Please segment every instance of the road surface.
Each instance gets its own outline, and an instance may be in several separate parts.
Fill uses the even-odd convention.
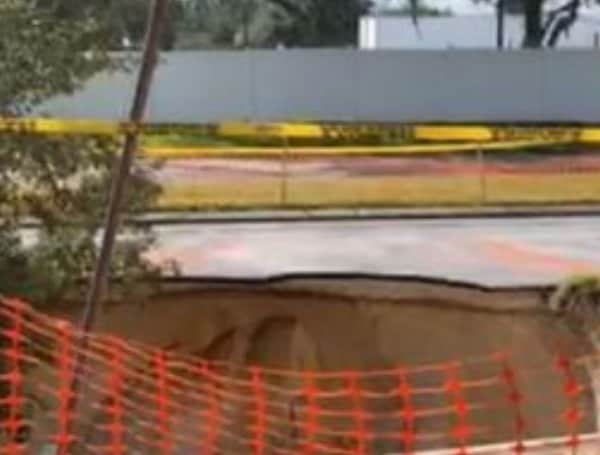
[[[177,260],[184,276],[255,279],[272,277],[284,274],[351,273],[431,277],[494,286],[544,285],[554,283],[572,274],[600,272],[600,217],[582,216],[559,218],[512,218],[425,220],[385,220],[219,223],[156,226],[159,246],[149,254],[152,261]]]

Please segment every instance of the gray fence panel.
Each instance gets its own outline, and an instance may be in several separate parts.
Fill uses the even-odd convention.
[[[412,121],[479,122],[518,121],[537,122],[560,121],[600,122],[600,52],[592,50],[528,51],[370,51],[321,49],[315,50],[234,51],[228,52],[195,51],[166,53],[157,71],[149,105],[149,119],[158,122],[216,122],[232,120],[280,121],[293,120],[336,121]],[[102,75],[89,82],[84,90],[70,97],[59,97],[44,104],[39,110],[56,116],[111,119],[125,118],[133,91],[135,73]]]
[[[411,121],[526,121],[537,120],[540,114],[542,54],[527,52],[508,53],[499,58],[497,53],[470,52],[423,52],[407,53],[401,58],[395,58],[393,51],[383,52],[374,52],[369,56],[361,57],[361,117],[365,119]]]
[[[388,120],[402,121],[439,119],[447,115],[438,110],[436,106],[444,106],[443,100],[447,95],[448,84],[453,82],[446,79],[447,70],[446,65],[448,60],[443,53],[436,54],[435,58],[426,53],[416,52],[407,52],[398,59],[393,51],[374,51],[363,55],[358,58],[359,84],[355,94],[359,100],[359,116],[361,120],[383,121]]]
[[[164,55],[166,60],[157,70],[149,104],[148,119],[158,122],[190,122],[197,123],[221,120],[247,120],[253,117],[253,107],[251,75],[251,53],[211,52],[175,52]]]
[[[263,51],[253,52],[255,75],[255,91],[257,104],[256,119],[263,121],[283,119],[292,120],[311,120],[316,118],[322,120],[355,120],[356,74],[353,67],[353,62],[355,53],[341,50],[322,50],[304,51],[292,50],[275,52]]]
[[[41,105],[35,112],[39,114],[70,118],[119,120],[123,120],[127,118],[133,97],[135,86],[135,73],[114,72],[101,74],[91,79],[83,89],[70,96],[59,96]]]
[[[440,69],[443,76],[439,96],[428,114],[429,120],[444,120],[451,119],[492,122],[497,121],[525,121],[538,118],[540,113],[541,90],[540,67],[543,54],[534,52],[523,52],[507,53],[499,58],[497,53],[468,52],[454,54],[446,52],[444,62]]]
[[[542,86],[544,95],[542,101],[541,118],[546,121],[563,121],[568,122],[573,121],[586,122],[591,121],[600,122],[600,51],[574,51],[569,52],[545,53],[542,70],[543,78]]]

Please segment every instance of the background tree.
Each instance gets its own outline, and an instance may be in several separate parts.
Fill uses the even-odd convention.
[[[555,47],[559,42],[560,38],[566,34],[577,20],[582,7],[594,3],[590,0],[565,0],[557,2],[552,0],[504,0],[506,11],[510,14],[516,14],[523,15],[524,21],[524,28],[523,47],[528,48]],[[483,0],[485,3],[494,3],[500,0]],[[475,0],[480,3],[482,0]]]
[[[476,3],[486,3],[495,5],[500,1],[504,1],[506,13],[523,15],[524,21],[524,34],[522,46],[526,48],[556,47],[561,37],[567,34],[578,18],[582,7],[594,3],[600,3],[598,0],[564,0],[559,2],[552,0],[472,0]],[[409,6],[415,21],[419,14],[419,10],[423,5],[422,0],[409,0]]]
[[[288,47],[345,46],[355,45],[357,41],[359,19],[361,15],[368,13],[372,5],[371,0],[192,0],[188,0],[183,6],[188,18],[194,19],[184,21],[189,30],[195,29],[203,34],[200,43],[222,47],[272,47],[282,44]]]
[[[111,0],[108,12],[108,22],[112,28],[112,32],[113,42],[118,46],[122,44],[124,38],[132,47],[140,48],[143,42],[147,20],[150,13],[151,2],[147,0]],[[169,4],[168,14],[165,20],[165,25],[162,36],[162,41],[161,46],[163,50],[170,50],[174,48],[178,39],[177,33],[180,23],[183,19],[183,8],[182,3],[178,0],[171,0]]]
[[[395,3],[390,5],[388,2],[382,1],[384,2],[375,3],[374,11],[379,15],[394,16],[412,16],[414,21],[419,17],[430,17],[449,16],[453,14],[450,8],[439,8],[435,6],[435,4],[428,3],[422,0],[409,0],[402,4],[399,5]]]
[[[268,0],[270,4],[276,7],[274,11],[274,20],[275,24],[272,38],[276,41],[291,47],[300,46],[304,47],[321,46],[355,46],[358,38],[359,17],[368,13],[373,5],[371,0]]]
[[[255,40],[249,38],[249,23],[253,21],[261,5],[257,0],[198,0],[188,4],[188,20],[186,24],[191,30],[202,33],[203,45],[209,47],[232,47],[241,46],[241,35],[244,27],[246,31],[245,39],[248,46]]]
[[[128,47],[140,47],[143,41],[146,24],[150,10],[151,2],[147,0],[35,0],[35,8],[60,20],[78,20],[94,18],[105,27],[107,33],[105,37],[109,39],[110,49],[119,50],[129,43]],[[183,19],[183,5],[182,0],[171,0],[162,40],[162,49],[169,50],[174,47],[177,39],[177,31],[179,22]]]
[[[81,290],[80,284],[88,281],[97,252],[94,239],[103,220],[112,166],[117,150],[117,141],[91,137],[42,137],[19,134],[0,134],[0,294],[24,297],[38,304],[54,303]],[[26,0],[13,0],[0,3],[0,115],[17,116],[24,115],[41,102],[54,95],[72,93],[93,75],[114,65],[108,54],[110,30],[103,19],[84,9],[77,17],[57,17],[56,11],[42,8]],[[152,242],[151,234],[141,229],[128,226],[122,230],[111,272],[112,277],[121,279],[127,285],[158,271],[143,260],[143,254]],[[126,206],[127,213],[147,210],[159,192],[159,188],[148,180],[142,169],[136,167]],[[19,227],[26,217],[32,216],[41,222],[36,243],[21,239]]]
[[[435,17],[446,17],[452,15],[452,11],[447,8],[441,9],[422,4],[424,5],[418,5],[417,10],[413,10],[408,4],[399,8],[385,8],[377,12],[379,15],[388,16],[400,16]]]
[[[180,42],[182,47],[189,48],[209,48],[266,47],[270,45],[269,37],[271,33],[273,24],[271,7],[266,0],[187,0],[183,5],[184,17],[182,24],[184,29]]]

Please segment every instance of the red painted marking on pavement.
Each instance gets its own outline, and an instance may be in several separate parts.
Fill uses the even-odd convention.
[[[219,242],[219,243],[204,245],[200,244],[187,247],[170,248],[166,247],[156,248],[148,252],[145,256],[150,262],[159,266],[167,265],[174,261],[183,266],[192,264],[197,267],[203,264],[207,264],[214,260],[220,261],[225,260],[225,261],[240,262],[249,257],[250,257],[249,251],[240,243],[234,242]]]
[[[205,252],[200,248],[170,248],[166,248],[156,249],[149,252],[146,257],[149,261],[157,265],[162,266],[166,265],[174,261],[182,266],[191,264],[198,265],[205,263],[207,259]]]
[[[600,270],[600,265],[586,261],[569,259],[515,242],[503,239],[488,239],[483,242],[483,251],[494,260],[499,262],[517,271],[539,271],[569,273],[587,273]]]
[[[224,259],[236,261],[242,261],[250,256],[249,252],[241,243],[235,242],[224,242],[217,245],[213,248],[207,251],[208,256],[213,257],[220,259]]]

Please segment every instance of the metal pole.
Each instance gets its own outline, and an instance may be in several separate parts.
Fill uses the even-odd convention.
[[[111,193],[102,244],[87,298],[81,327],[84,332],[89,331],[93,324],[98,304],[101,299],[108,277],[113,249],[120,220],[120,212],[134,157],[137,149],[139,130],[127,132],[122,154],[113,176]],[[160,42],[169,0],[154,0],[153,8],[148,22],[142,62],[132,107],[130,113],[129,119],[132,124],[139,125],[143,120],[155,68],[157,61]]]
[[[288,184],[289,177],[288,166],[289,144],[288,136],[284,136],[283,141],[283,146],[281,158],[281,172],[282,174],[280,192],[280,204],[283,208],[287,205],[288,201],[288,191],[289,193]]]
[[[131,168],[138,145],[139,128],[127,132],[122,154],[114,170],[110,197],[101,247],[87,296],[81,326],[82,337],[80,341],[80,348],[77,352],[73,368],[74,374],[73,381],[71,385],[72,397],[70,404],[70,410],[77,409],[79,399],[77,395],[83,381],[84,371],[86,360],[82,353],[87,345],[87,334],[93,326],[95,318],[108,278],[112,254],[120,219],[120,213]],[[134,98],[129,118],[133,125],[138,126],[143,120],[154,72],[158,57],[158,53],[169,0],[154,0],[153,6],[147,22],[144,50]]]
[[[487,202],[487,184],[484,153],[482,149],[478,149],[477,154],[478,161],[479,165],[479,173],[480,205],[485,205]]]

